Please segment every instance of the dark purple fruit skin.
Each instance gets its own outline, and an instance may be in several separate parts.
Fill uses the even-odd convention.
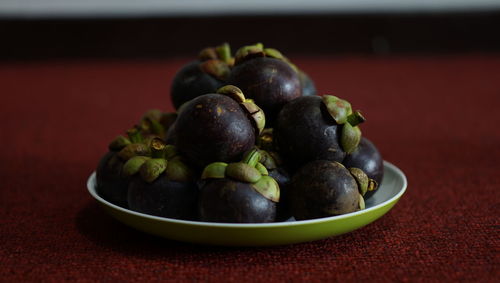
[[[350,154],[346,155],[346,157],[342,163],[348,168],[354,167],[363,170],[368,177],[376,181],[380,185],[382,181],[384,173],[383,159],[380,153],[374,144],[369,140],[363,137],[362,138],[356,150]],[[367,199],[373,195],[377,191],[368,191],[364,196],[365,199]]]
[[[284,158],[293,171],[310,161],[315,160],[327,160],[340,162],[344,159],[346,154],[339,143],[341,128],[328,113],[326,108],[320,96],[303,96],[292,101],[285,105],[279,115],[273,132],[274,142],[279,154]]]
[[[302,96],[307,96],[316,95],[317,93],[317,89],[316,91],[315,85],[311,78],[304,72],[303,71],[299,71],[299,78],[301,83],[302,89]]]
[[[129,208],[135,211],[151,215],[163,217],[187,220],[195,220],[197,213],[197,201],[198,189],[195,183],[189,182],[176,182],[168,180],[162,173],[156,180],[151,183],[147,183],[139,176],[133,177],[129,184],[128,197]]]
[[[279,167],[268,171],[270,177],[276,180],[279,186],[280,190],[280,200],[277,206],[277,221],[284,221],[292,217],[287,200],[288,196],[288,187],[290,183],[291,179],[289,174],[283,167]]]
[[[175,123],[170,126],[165,135],[165,142],[168,144],[175,144],[176,139],[175,132],[175,125],[176,125]]]
[[[196,98],[188,102],[183,106],[175,124],[175,143],[179,152],[187,159],[189,163],[202,168],[210,163],[218,161],[225,162],[231,162],[241,160],[243,154],[254,146],[256,137],[253,125],[247,115],[236,101],[224,95],[216,94],[207,94]]]
[[[103,156],[100,161],[96,170],[96,183],[97,185],[96,190],[99,195],[106,200],[116,205],[127,208],[128,206],[127,201],[127,197],[129,178],[122,176],[122,170],[124,163],[118,156],[116,152],[110,151]]]
[[[218,89],[224,85],[224,82],[202,71],[199,67],[200,61],[193,61],[182,67],[177,73],[172,81],[171,92],[171,99],[175,108],[177,109],[184,103],[198,96],[209,93],[214,93]]]
[[[359,195],[357,183],[348,170],[340,164],[324,160],[316,160],[307,164],[298,171],[293,177],[290,185],[289,198],[291,211],[296,220],[302,220],[326,217],[343,214],[356,211],[359,207]]]
[[[228,83],[239,87],[243,92],[245,97],[253,99],[258,106],[263,109],[266,116],[266,123],[268,126],[272,124],[282,107],[288,102],[302,95],[302,86],[298,75],[287,63],[277,59],[261,57],[247,60],[242,63],[235,66],[229,75]]]
[[[276,203],[266,198],[256,191],[250,184],[227,179],[210,179],[202,185],[200,192],[198,209],[200,220],[210,222],[237,223],[261,223],[274,222],[276,219],[276,213],[277,207]]]

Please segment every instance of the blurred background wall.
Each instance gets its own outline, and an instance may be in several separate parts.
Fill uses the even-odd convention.
[[[192,0],[174,1],[146,0],[142,1],[122,0],[89,0],[85,1],[63,0],[0,0],[0,60],[103,57],[110,58],[150,58],[192,55],[202,47],[227,41],[234,46],[262,42],[271,47],[287,50],[287,53],[328,54],[360,53],[365,54],[484,52],[499,51],[500,47],[499,29],[500,25],[500,0],[349,0],[316,0],[300,1],[296,0],[254,1]]]

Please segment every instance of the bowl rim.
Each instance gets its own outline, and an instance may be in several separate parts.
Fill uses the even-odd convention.
[[[241,228],[245,229],[252,228],[268,228],[288,226],[315,224],[359,216],[378,209],[396,201],[404,194],[407,188],[407,179],[404,173],[397,167],[391,163],[384,160],[384,167],[387,167],[394,171],[402,179],[403,184],[398,193],[387,200],[371,207],[361,210],[341,215],[320,218],[305,220],[299,220],[278,222],[266,223],[231,223],[209,222],[176,219],[150,215],[138,212],[118,206],[107,201],[98,195],[95,186],[96,171],[92,172],[87,181],[87,188],[90,194],[99,202],[116,210],[139,217],[144,217],[156,221],[180,224],[210,227],[231,228]]]

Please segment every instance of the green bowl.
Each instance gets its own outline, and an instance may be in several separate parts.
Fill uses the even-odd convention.
[[[96,192],[95,187],[96,181],[94,172],[88,179],[87,186],[90,193],[110,215],[126,225],[147,233],[179,241],[201,244],[229,246],[263,246],[282,245],[312,241],[346,233],[360,228],[378,219],[390,210],[405,192],[407,185],[407,181],[403,172],[391,163],[384,161],[384,178],[379,189],[371,198],[366,201],[366,209],[338,216],[299,221],[291,220],[284,222],[253,224],[212,223],[208,222],[188,221],[159,217],[140,213],[117,206],[101,198]]]

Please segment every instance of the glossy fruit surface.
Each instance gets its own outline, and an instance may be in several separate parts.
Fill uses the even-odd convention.
[[[297,220],[311,219],[339,215],[357,211],[360,207],[360,195],[356,181],[347,169],[341,163],[322,160],[317,160],[309,163],[304,166],[293,176],[289,192],[290,208],[293,215]]]
[[[287,62],[273,58],[261,57],[247,60],[235,66],[232,70],[228,79],[228,83],[237,86],[244,92],[246,97],[254,100],[264,111],[266,115],[267,121],[271,124],[283,106],[288,102],[300,96],[302,92],[302,88],[298,74]]]
[[[183,106],[179,114],[175,124],[175,142],[178,150],[187,158],[189,162],[198,166],[203,167],[212,162],[219,161],[226,162],[235,161],[241,159],[244,153],[254,146],[256,137],[256,131],[252,123],[247,114],[242,109],[239,103],[227,96],[219,94],[208,94],[198,97],[190,101]]]
[[[381,182],[382,182],[384,170],[383,159],[380,153],[376,147],[371,141],[364,137],[362,137],[357,149],[350,154],[348,154],[342,163],[348,168],[353,167],[363,170],[366,175],[377,182],[380,187]],[[370,197],[377,191],[369,191],[364,195],[365,199]]]
[[[281,111],[276,122],[273,135],[275,144],[279,153],[291,167],[295,169],[308,162],[314,160],[327,160],[341,162],[344,158],[346,154],[340,145],[340,138],[342,126],[338,125],[329,114],[320,96],[304,96],[296,99],[288,103]]]
[[[200,221],[234,223],[257,223],[274,222],[276,218],[276,203],[266,198],[254,189],[251,184],[226,178],[222,179],[211,179],[200,189],[199,206]]]

